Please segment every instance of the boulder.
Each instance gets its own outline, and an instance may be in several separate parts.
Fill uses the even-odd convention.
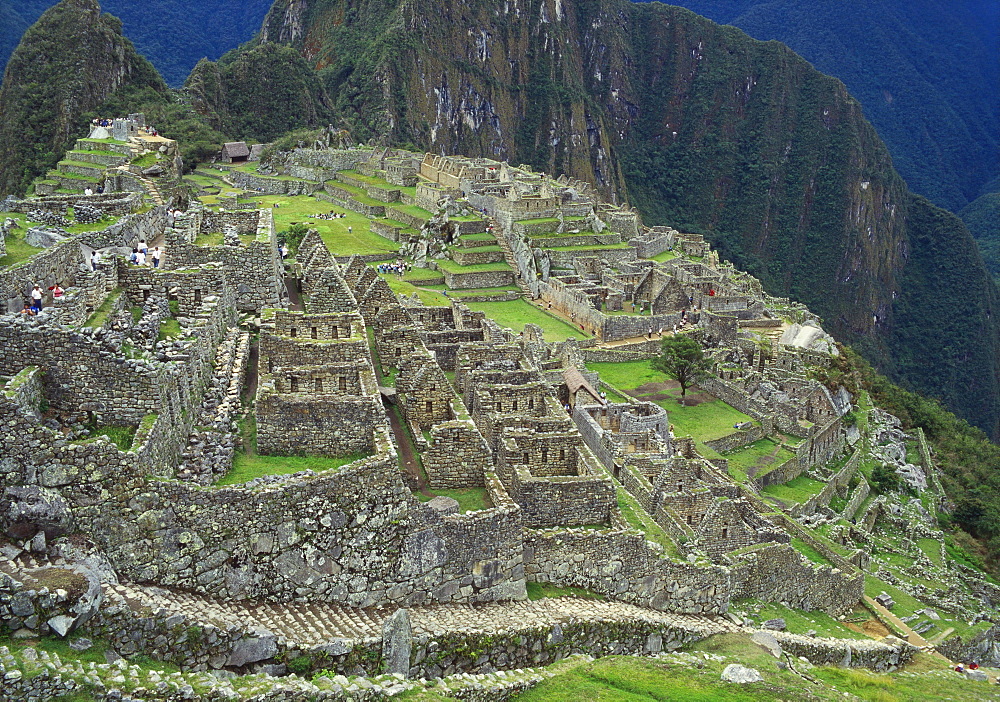
[[[261,629],[255,636],[244,638],[237,642],[233,648],[226,663],[229,667],[242,667],[250,663],[254,663],[268,659],[278,654],[277,637]]]
[[[39,248],[48,248],[66,240],[66,236],[58,231],[42,227],[32,227],[27,232],[25,238],[25,242],[30,245]]]
[[[69,505],[58,492],[50,489],[30,485],[20,487],[14,486],[6,488],[0,498],[0,525],[8,536],[21,540],[28,540],[43,531],[49,540],[71,531],[72,521]]]
[[[780,645],[776,638],[769,633],[762,631],[757,631],[751,637],[751,641],[764,649],[774,657],[780,659],[782,655],[782,650]]]
[[[988,675],[979,670],[966,670],[965,675],[967,679],[976,681],[987,682],[989,681]]]
[[[427,505],[442,515],[455,514],[459,514],[459,504],[456,499],[444,496],[438,496],[428,501]]]
[[[760,682],[764,679],[760,672],[754,669],[746,667],[740,664],[729,664],[722,672],[721,679],[726,682],[741,684]]]
[[[786,621],[782,618],[776,618],[765,621],[762,625],[764,629],[779,631],[784,631],[786,628]]]

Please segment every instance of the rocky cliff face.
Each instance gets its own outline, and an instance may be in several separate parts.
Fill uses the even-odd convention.
[[[47,11],[25,34],[7,65],[0,94],[0,194],[23,193],[33,177],[55,163],[70,141],[79,137],[81,116],[114,98],[146,89],[160,94],[167,91],[166,86],[151,64],[138,54],[131,43],[121,35],[121,22],[110,15],[102,15],[97,0],[64,0]]]
[[[260,39],[290,44],[317,69],[335,105],[336,116],[359,137],[407,143],[438,152],[489,156],[594,181],[610,196],[635,204],[648,224],[663,223],[703,231],[725,255],[760,276],[773,294],[795,296],[823,315],[836,335],[857,345],[895,379],[946,398],[953,409],[996,435],[998,386],[997,292],[960,221],[913,199],[858,104],[839,81],[823,75],[780,43],[754,41],[735,28],[720,26],[681,8],[616,0],[360,0],[277,0],[264,22]],[[946,383],[927,375],[927,364],[899,344],[920,337],[920,354],[950,360]],[[963,267],[939,266],[937,258],[955,253]]]

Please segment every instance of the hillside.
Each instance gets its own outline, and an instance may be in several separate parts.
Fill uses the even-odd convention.
[[[150,0],[139,3],[126,0],[107,0],[103,5],[105,11],[123,20],[125,35],[134,42],[139,52],[153,63],[167,82],[173,86],[180,86],[199,59],[205,57],[214,60],[227,51],[250,39],[257,30],[270,4],[269,0],[212,0],[194,3],[177,0]],[[53,0],[27,0],[15,3],[10,0],[0,0],[0,74],[24,32],[46,9],[54,4]]]
[[[842,83],[823,75],[780,43],[754,41],[735,28],[720,26],[680,8],[615,0],[537,1],[503,11],[491,3],[278,1],[265,19],[260,40],[291,44],[317,69],[334,104],[337,121],[359,139],[408,143],[433,151],[486,155],[596,182],[604,192],[636,204],[648,224],[668,224],[705,233],[723,255],[759,276],[773,294],[796,296],[823,316],[836,336],[854,344],[898,382],[943,398],[959,413],[996,436],[998,385],[997,293],[959,219],[912,198],[880,139]],[[933,380],[907,343],[919,337],[921,353],[953,361],[946,381]],[[963,309],[963,315],[939,314],[939,310]],[[955,254],[960,266],[938,258]]]
[[[960,211],[959,214],[973,236],[976,240],[988,269],[994,277],[1000,276],[1000,192],[995,192],[982,195]]]
[[[0,93],[0,194],[23,192],[34,177],[53,165],[70,141],[76,138],[81,116],[113,97],[123,95],[154,97],[166,93],[167,87],[152,65],[137,53],[132,43],[122,36],[120,20],[103,13],[96,0],[64,0],[45,13],[26,33],[8,63]]]
[[[802,2],[798,0],[679,0],[675,3],[721,23],[736,26],[758,40],[781,40],[823,72],[843,80],[889,148],[896,168],[913,190],[955,213],[974,199],[980,187],[1000,172],[1000,5],[989,0],[965,0],[943,3],[931,0],[875,2]]]

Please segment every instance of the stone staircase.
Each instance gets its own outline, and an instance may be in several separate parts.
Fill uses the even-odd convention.
[[[169,616],[182,615],[202,626],[211,625],[225,629],[239,627],[245,630],[265,629],[298,646],[311,647],[335,640],[381,639],[383,623],[397,608],[360,609],[320,603],[275,603],[240,601],[225,602],[190,593],[127,585],[116,585],[108,588],[133,608],[165,611]],[[575,621],[610,622],[639,621],[665,625],[705,636],[719,633],[739,631],[738,627],[722,617],[666,613],[623,603],[560,596],[535,601],[503,602],[474,605],[452,604],[409,607],[413,635],[439,635],[449,632],[478,632],[489,633],[549,626]]]

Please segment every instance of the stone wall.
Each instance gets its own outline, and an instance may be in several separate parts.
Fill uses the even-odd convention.
[[[504,287],[514,285],[515,281],[513,270],[507,270],[476,272],[465,273],[461,272],[457,273],[437,268],[445,276],[445,281],[449,288],[456,289],[471,289],[495,287]]]
[[[101,546],[124,578],[182,588],[217,597],[329,601],[360,607],[439,602],[474,602],[524,598],[519,510],[499,508],[466,515],[441,516],[434,510],[416,501],[404,487],[387,431],[383,430],[383,453],[327,473],[292,476],[278,483],[212,488],[173,482],[150,482],[135,490],[118,489],[100,504],[76,512],[90,533],[100,534]]]
[[[467,419],[439,423],[431,427],[431,439],[429,448],[421,454],[422,462],[428,476],[429,485],[433,488],[462,488],[483,486],[486,472],[492,469],[491,454],[489,448],[474,422]]]
[[[80,243],[75,239],[70,239],[38,252],[26,261],[0,271],[0,299],[5,302],[6,312],[20,312],[34,285],[39,285],[44,291],[58,282],[63,287],[68,289],[76,285],[78,279],[85,276],[90,267]]]
[[[745,430],[741,430],[717,439],[705,442],[710,448],[720,453],[727,453],[747,446],[765,437],[763,426],[754,426]]]
[[[861,600],[864,593],[864,576],[856,571],[848,573],[831,566],[814,564],[806,560],[788,544],[768,544],[754,547],[729,555],[734,564],[731,570],[732,599],[756,599],[771,602],[778,602],[795,609],[823,611],[835,617],[850,611]]]
[[[109,247],[117,247],[134,248],[140,240],[151,242],[163,233],[168,223],[168,208],[164,206],[157,206],[147,212],[123,217],[120,221],[104,230],[84,233],[78,237],[81,242],[94,249],[103,249]]]
[[[253,174],[238,170],[231,170],[230,179],[235,187],[271,195],[310,195],[323,187],[320,183],[291,179],[278,179]]]
[[[713,565],[674,562],[663,557],[640,533],[622,528],[603,531],[579,529],[559,530],[525,530],[525,571],[531,581],[551,583],[563,587],[580,587],[604,594],[617,600],[661,610],[685,613],[724,613],[728,608],[731,587],[728,569]]]

